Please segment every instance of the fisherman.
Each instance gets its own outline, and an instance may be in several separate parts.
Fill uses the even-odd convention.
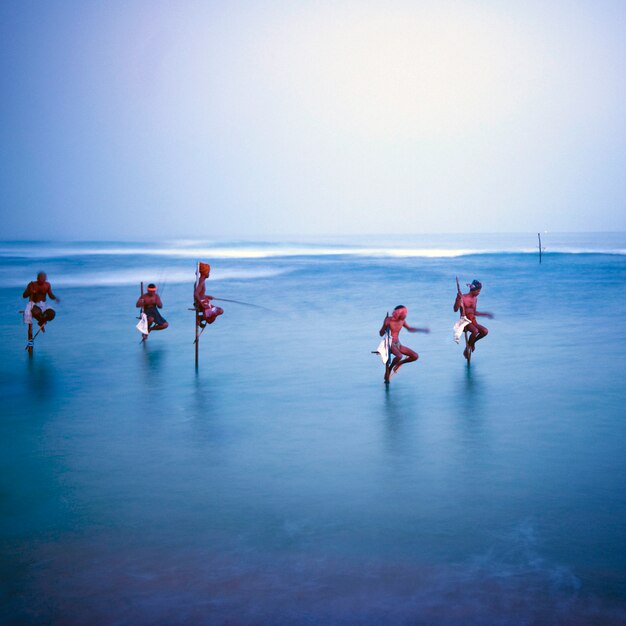
[[[163,305],[161,299],[157,292],[157,286],[151,282],[147,287],[147,292],[141,295],[136,304],[137,307],[143,309],[143,313],[146,315],[148,332],[163,330],[168,328],[169,324],[163,317],[158,309],[162,309]],[[143,333],[143,341],[147,340],[149,334]]]
[[[58,303],[61,300],[55,296],[52,291],[45,272],[42,271],[37,274],[37,280],[29,283],[24,291],[23,298],[30,298],[24,310],[23,319],[25,324],[32,324],[33,317],[37,321],[40,331],[45,332],[45,324],[51,321],[55,318],[56,312],[46,302],[47,296]]]
[[[387,315],[379,332],[381,338],[389,328],[391,335],[391,341],[390,350],[394,356],[393,360],[386,368],[384,380],[386,384],[389,383],[390,377],[398,371],[403,364],[415,361],[419,358],[419,354],[407,347],[402,345],[399,341],[399,334],[403,327],[412,333],[419,332],[429,333],[431,331],[427,328],[415,328],[408,325],[406,321],[408,310],[404,305],[396,306],[391,316]]]
[[[194,305],[201,316],[198,324],[202,329],[208,324],[212,324],[216,318],[224,313],[223,309],[211,303],[213,296],[206,294],[206,288],[205,283],[209,276],[210,272],[210,264],[199,262],[199,277],[194,292]]]
[[[463,353],[464,357],[469,360],[470,352],[474,352],[476,342],[488,335],[488,329],[477,322],[476,317],[481,316],[489,319],[493,319],[493,314],[486,312],[481,312],[477,311],[477,299],[480,294],[483,285],[477,280],[473,280],[469,287],[469,292],[465,294],[458,291],[454,306],[454,312],[461,310],[461,326],[458,321],[455,329],[459,328],[461,332],[468,331],[470,334],[466,347]]]

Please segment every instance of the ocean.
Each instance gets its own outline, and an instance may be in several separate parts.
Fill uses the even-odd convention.
[[[539,264],[536,233],[508,235],[456,235],[302,239],[283,241],[57,242],[0,242],[0,318],[2,407],[0,425],[0,622],[8,624],[626,624],[626,437],[625,338],[618,325],[626,302],[626,234],[542,234],[545,251]],[[468,368],[452,335],[457,275],[463,285],[476,278],[483,283],[478,309],[495,315]],[[375,353],[384,316],[398,304],[408,306],[408,324],[430,328],[430,334],[402,332],[401,340],[421,355],[384,386],[384,367]],[[26,329],[20,318],[23,289],[39,270],[45,270],[59,300],[56,319],[36,339],[32,359],[26,351]],[[200,337],[198,370],[194,365],[193,283],[196,260],[213,266],[206,292],[257,306],[220,301],[225,313]],[[142,344],[135,328],[140,281],[157,283],[170,327]]]

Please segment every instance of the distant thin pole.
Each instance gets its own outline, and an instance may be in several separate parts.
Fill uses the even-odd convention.
[[[540,233],[538,233],[538,237],[539,255],[539,262],[541,265],[542,261],[542,246]]]

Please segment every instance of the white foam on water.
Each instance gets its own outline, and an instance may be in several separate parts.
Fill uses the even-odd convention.
[[[254,259],[301,256],[309,257],[320,256],[344,256],[410,258],[448,258],[475,255],[520,254],[538,254],[536,247],[487,248],[483,247],[471,248],[371,246],[286,244],[244,244],[226,245],[198,244],[198,242],[176,242],[176,245],[141,246],[137,245],[126,246],[118,245],[60,245],[54,244],[28,245],[0,245],[0,257],[39,259],[49,259],[88,256],[152,256],[197,259]],[[593,254],[626,255],[626,248],[576,247],[555,245],[546,250],[543,254]]]
[[[195,279],[193,267],[188,270],[162,271],[155,272],[154,267],[134,268],[121,270],[103,271],[76,274],[66,273],[54,277],[53,288],[92,287],[107,287],[137,285],[141,282],[147,283],[152,282],[166,284],[176,284],[193,283]],[[226,281],[240,281],[270,278],[289,272],[290,268],[274,269],[227,269],[213,268],[211,274],[211,283]],[[24,287],[24,282],[12,278],[8,280],[0,280],[0,286],[9,288]]]

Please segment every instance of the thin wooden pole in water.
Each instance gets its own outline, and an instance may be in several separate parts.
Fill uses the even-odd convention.
[[[540,233],[538,233],[539,257],[539,262],[541,265],[542,261],[542,246]]]
[[[199,314],[197,306],[195,300],[195,290],[197,286],[198,277],[199,271],[199,262],[196,265],[196,281],[194,284],[194,296],[193,303],[194,301],[195,321],[195,367],[196,371],[198,370],[199,358],[199,335],[198,331],[199,325]]]
[[[468,332],[464,330],[464,336],[466,348],[466,354],[467,354],[466,358],[468,367],[470,366],[471,360],[471,351],[468,336]],[[456,277],[457,292],[460,298],[460,308],[462,316],[465,317],[465,309],[462,297],[462,293],[459,282],[458,277]]]
[[[28,324],[28,337],[27,350],[29,354],[29,356],[32,356],[33,352],[33,339],[32,326],[32,322]]]

